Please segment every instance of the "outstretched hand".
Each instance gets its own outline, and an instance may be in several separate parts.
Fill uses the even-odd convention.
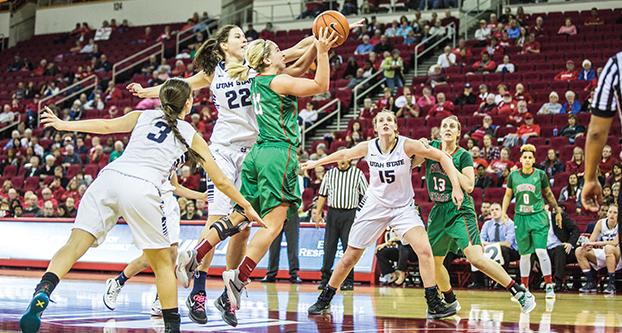
[[[57,130],[63,130],[66,128],[66,124],[67,122],[62,120],[47,106],[45,106],[45,110],[41,115],[41,124],[46,128],[52,127],[56,129]]]
[[[132,95],[138,97],[143,98],[147,97],[146,94],[145,88],[143,88],[140,84],[136,83],[131,83],[126,86],[126,89],[132,93]]]
[[[592,212],[598,212],[599,206],[603,201],[602,190],[600,183],[596,180],[586,180],[583,186],[581,195],[581,199],[583,207]]]
[[[361,28],[365,26],[365,19],[361,19],[353,23],[350,23],[349,26],[351,30],[358,28]]]

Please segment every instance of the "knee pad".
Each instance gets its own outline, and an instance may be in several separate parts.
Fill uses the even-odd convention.
[[[214,229],[216,230],[221,241],[225,239],[238,233],[247,227],[249,223],[248,221],[244,221],[236,226],[233,225],[228,217],[224,217],[214,222],[210,227],[210,229]]]

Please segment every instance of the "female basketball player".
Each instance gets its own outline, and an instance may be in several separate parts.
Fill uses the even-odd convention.
[[[516,284],[503,268],[496,262],[485,256],[482,249],[477,222],[477,217],[472,197],[467,194],[473,191],[474,183],[473,158],[468,152],[457,144],[461,135],[461,124],[456,116],[449,116],[441,121],[441,140],[434,140],[429,144],[433,147],[439,149],[451,156],[453,164],[460,172],[459,177],[462,189],[466,192],[464,204],[460,208],[456,208],[451,201],[450,197],[453,187],[441,166],[437,161],[425,159],[426,180],[429,196],[434,205],[429,215],[428,228],[428,235],[435,261],[436,275],[436,280],[447,303],[456,307],[459,312],[460,306],[451,288],[450,277],[443,263],[448,251],[458,249],[462,250],[469,262],[474,266],[510,291],[514,297],[518,300],[523,312],[530,312],[535,306],[534,297],[524,288]],[[414,163],[419,164],[424,160],[419,156]]]
[[[171,241],[171,248],[170,254],[174,264],[177,257],[177,247],[180,240],[180,209],[176,198],[173,194],[189,199],[206,199],[206,194],[186,188],[178,183],[175,170],[170,175],[170,180],[163,184],[160,190],[164,208],[164,214],[166,218],[167,228]],[[149,267],[149,262],[144,254],[129,263],[119,275],[115,278],[111,278],[106,281],[106,290],[103,296],[103,301],[106,307],[111,310],[115,310],[118,295],[126,282],[131,278]],[[153,303],[151,309],[151,315],[156,316],[162,316],[160,301],[157,295]]]
[[[554,288],[551,275],[552,271],[550,259],[547,250],[547,246],[549,227],[549,219],[548,214],[544,209],[543,191],[550,206],[556,213],[555,222],[560,226],[562,221],[562,209],[558,205],[554,195],[550,187],[550,183],[545,172],[533,167],[536,149],[534,145],[528,144],[521,146],[521,153],[520,162],[523,168],[511,172],[507,181],[507,188],[503,199],[502,212],[504,219],[508,219],[506,213],[512,198],[516,198],[514,222],[516,230],[516,239],[520,256],[521,254],[520,265],[521,280],[525,288],[529,288],[529,276],[531,269],[531,257],[535,252],[539,261],[545,281],[546,298],[555,298]]]
[[[171,168],[175,168],[185,160],[180,157],[187,153],[190,161],[199,162],[214,179],[217,186],[243,208],[248,217],[261,223],[261,219],[246,199],[238,192],[233,183],[226,178],[215,162],[204,139],[183,119],[193,106],[190,86],[182,80],[170,79],[163,86],[159,95],[164,109],[129,113],[123,117],[107,120],[62,121],[49,109],[41,116],[44,127],[53,127],[60,131],[77,131],[101,134],[132,132],[129,144],[121,157],[106,166],[85,193],[78,210],[74,228],[67,243],[55,254],[40,282],[26,312],[19,322],[24,333],[38,332],[41,315],[49,303],[49,297],[60,280],[80,257],[92,246],[100,244],[119,217],[123,217],[129,226],[136,246],[143,250],[156,276],[156,283],[162,306],[166,332],[180,332],[180,319],[177,306],[177,290],[172,260],[170,256],[170,236],[167,230],[165,217],[161,207],[162,202],[160,187],[168,178]]]
[[[346,251],[334,270],[329,282],[316,301],[308,310],[309,314],[322,314],[330,311],[330,303],[337,289],[362,256],[366,247],[373,244],[387,227],[391,226],[405,243],[411,244],[419,259],[419,268],[425,290],[425,295],[428,306],[427,314],[428,318],[442,318],[455,314],[457,309],[448,305],[441,299],[436,287],[434,261],[424,224],[415,207],[411,176],[411,158],[416,156],[433,160],[439,162],[453,186],[449,198],[457,207],[461,206],[463,199],[458,173],[449,156],[437,149],[426,146],[421,142],[397,135],[397,124],[395,114],[384,110],[374,117],[374,128],[379,138],[361,143],[350,149],[342,150],[316,161],[308,161],[301,166],[302,169],[310,169],[320,165],[333,163],[343,159],[356,159],[364,157],[370,168],[370,184],[365,196],[361,201],[350,234]]]

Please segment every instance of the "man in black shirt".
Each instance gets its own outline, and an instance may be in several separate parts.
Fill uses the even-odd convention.
[[[455,99],[454,104],[457,105],[473,105],[477,103],[477,97],[473,94],[472,87],[470,83],[466,83],[464,86],[463,93]]]

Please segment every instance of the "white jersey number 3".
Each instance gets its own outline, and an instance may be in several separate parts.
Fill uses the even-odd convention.
[[[255,93],[254,95],[253,93],[252,100],[253,108],[256,114],[259,115],[263,115],[263,111],[261,106],[260,99],[261,95],[257,93]]]

